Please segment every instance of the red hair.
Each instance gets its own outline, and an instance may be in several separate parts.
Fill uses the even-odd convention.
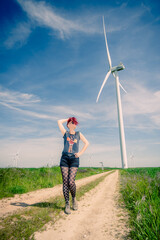
[[[70,117],[67,122],[67,127],[68,125],[68,123],[71,122],[76,125],[78,125],[79,124],[76,118],[74,117]]]

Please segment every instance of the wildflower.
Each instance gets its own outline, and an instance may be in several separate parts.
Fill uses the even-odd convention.
[[[160,172],[157,172],[157,178],[160,179]]]
[[[135,203],[136,207],[137,206],[141,203],[140,202],[138,199]]]
[[[140,213],[138,211],[137,218],[136,217],[137,221],[140,221],[141,219],[142,218]]]
[[[146,197],[145,195],[144,195],[141,200],[144,201],[145,201]]]
[[[151,183],[152,182],[152,178],[148,177],[148,182]]]
[[[153,210],[151,205],[149,205],[150,212],[153,214]]]

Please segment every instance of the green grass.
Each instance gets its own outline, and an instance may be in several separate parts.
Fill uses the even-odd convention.
[[[55,186],[62,183],[62,178],[60,170],[60,167],[53,167],[51,168],[47,167],[43,167],[41,168],[1,168],[0,171],[0,199],[4,198],[5,197],[13,197],[15,193],[16,194],[20,194],[25,193],[39,189],[46,188],[54,187]],[[76,179],[78,179],[96,174],[101,173],[103,172],[101,168],[79,168],[77,174]],[[103,170],[105,171],[112,170],[106,168]]]
[[[120,184],[120,191],[122,195],[122,200],[124,201],[125,205],[129,212],[130,219],[129,222],[131,229],[129,237],[134,240],[160,240],[160,168],[137,168],[133,169],[120,170],[121,177]]]
[[[64,210],[65,202],[63,197],[62,195],[55,198],[52,198],[45,202],[42,202],[34,204],[28,209],[19,211],[18,213],[8,217],[0,219],[1,223],[0,235],[0,239],[7,240],[14,239],[18,240],[25,239],[34,239],[34,232],[38,231],[39,230],[44,230],[47,223],[55,224],[54,223],[63,215],[61,214]],[[102,176],[88,184],[77,189],[76,197],[78,201],[79,200],[80,200],[83,195],[87,192],[92,189],[96,186],[102,181],[103,181],[106,176]],[[70,196],[70,202],[71,200],[71,194]],[[112,172],[110,172],[107,175],[108,175]]]

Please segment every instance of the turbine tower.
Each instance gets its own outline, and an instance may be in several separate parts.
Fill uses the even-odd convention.
[[[98,100],[102,91],[102,90],[110,75],[112,73],[115,79],[116,83],[116,88],[117,104],[118,120],[119,126],[119,130],[120,144],[121,154],[122,168],[128,168],[127,160],[126,147],[125,140],[124,127],[123,120],[122,107],[121,103],[120,90],[119,85],[126,93],[126,91],[120,83],[119,80],[118,74],[117,72],[124,69],[125,68],[123,64],[121,62],[118,66],[112,67],[112,64],[110,54],[109,52],[107,40],[105,26],[104,19],[104,15],[103,17],[103,26],[105,39],[107,54],[110,68],[103,82],[100,90],[98,94],[96,102],[98,102]]]

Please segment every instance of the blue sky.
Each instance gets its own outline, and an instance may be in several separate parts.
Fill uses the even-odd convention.
[[[6,0],[0,2],[0,25],[1,29],[0,42],[0,112],[0,167],[15,166],[15,160],[17,159],[19,167],[39,167],[49,165],[58,165],[63,147],[63,138],[57,124],[57,120],[74,116],[78,119],[79,123],[77,130],[82,132],[91,144],[80,158],[80,166],[101,166],[100,162],[109,167],[121,167],[117,113],[115,80],[111,74],[102,92],[98,104],[96,100],[99,90],[109,68],[103,31],[102,16],[104,16],[110,53],[113,67],[122,61],[126,70],[119,72],[120,81],[128,93],[121,92],[122,105],[123,113],[128,161],[128,167],[155,167],[160,166],[160,64],[160,2],[155,0],[133,1],[103,1],[99,0],[89,1],[78,0],[72,1],[46,0],[42,1]],[[82,142],[80,148],[84,147]]]

